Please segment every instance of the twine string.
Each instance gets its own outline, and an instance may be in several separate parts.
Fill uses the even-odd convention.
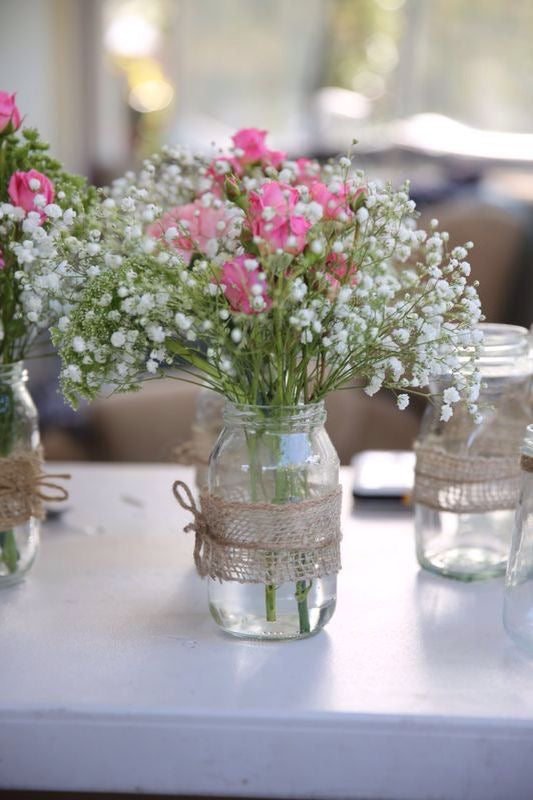
[[[207,522],[204,515],[197,506],[193,496],[187,484],[180,480],[176,480],[173,485],[172,489],[175,498],[183,509],[192,513],[194,519],[183,528],[185,533],[195,532],[194,561],[198,572],[203,578],[205,575],[203,561],[201,555],[205,536],[207,535]]]
[[[70,479],[70,475],[65,473],[61,474],[47,473],[43,471],[43,455],[41,447],[34,450],[17,449],[7,456],[0,459],[0,530],[7,530],[24,523],[32,517],[42,518],[44,514],[43,501],[62,502],[68,499],[68,491],[56,481]]]

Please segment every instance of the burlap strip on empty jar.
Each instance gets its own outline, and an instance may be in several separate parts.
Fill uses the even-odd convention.
[[[518,454],[510,454],[485,456],[476,454],[452,455],[436,448],[416,442],[415,447],[416,458],[414,502],[441,511],[449,511],[459,513],[481,513],[498,510],[507,510],[514,509],[518,501],[520,485],[520,462]],[[502,452],[509,449],[502,443]]]

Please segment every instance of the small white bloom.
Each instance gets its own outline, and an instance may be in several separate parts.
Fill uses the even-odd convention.
[[[71,380],[72,382],[77,383],[81,382],[81,373],[80,368],[76,365],[68,365],[65,370],[65,374],[67,378]]]
[[[400,410],[404,410],[409,404],[410,399],[408,394],[403,393],[403,394],[398,395],[397,400],[397,405]]]
[[[60,206],[53,203],[51,203],[45,206],[44,211],[47,216],[52,219],[57,219],[61,217],[63,212]]]
[[[72,346],[75,352],[80,353],[84,352],[86,348],[86,344],[84,339],[80,336],[75,336],[72,341]]]
[[[234,328],[231,332],[231,338],[234,342],[238,344],[242,339],[242,333],[240,329],[236,328]]]
[[[451,405],[446,404],[442,404],[441,411],[440,420],[446,422],[451,418],[453,414],[453,410]]]
[[[460,395],[455,387],[449,387],[443,391],[443,400],[445,404],[451,404],[460,401]]]
[[[126,341],[126,337],[123,330],[118,330],[112,334],[111,339],[111,343],[113,346],[118,348],[123,346]]]

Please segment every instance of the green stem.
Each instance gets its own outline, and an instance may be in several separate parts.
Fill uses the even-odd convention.
[[[266,620],[268,622],[276,622],[276,586],[273,584],[266,584],[265,587],[265,598]]]
[[[296,586],[295,596],[297,603],[299,619],[300,634],[310,633],[310,625],[308,603],[308,595],[312,585],[312,581],[311,580],[307,586],[305,580],[301,581],[297,581]]]
[[[11,574],[17,571],[19,555],[16,544],[14,530],[9,530],[0,533],[0,546],[2,554],[1,558],[7,567],[8,570]]]
[[[14,399],[11,387],[7,385],[0,385],[0,455],[5,457],[9,454],[12,448],[14,435]],[[0,532],[0,560],[2,560],[11,574],[17,571],[19,554],[17,549],[14,530],[13,529]]]

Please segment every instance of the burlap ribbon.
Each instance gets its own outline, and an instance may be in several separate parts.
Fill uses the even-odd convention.
[[[521,455],[520,464],[521,470],[527,472],[533,472],[533,457],[522,453]]]
[[[184,528],[184,532],[195,531],[194,561],[199,574],[223,581],[235,581],[242,583],[280,584],[284,582],[316,578],[336,573],[341,569],[340,554],[341,529],[340,524],[342,490],[340,486],[322,496],[295,503],[278,504],[268,503],[249,503],[223,499],[203,490],[200,494],[200,508],[198,508],[187,485],[178,479],[173,486],[174,496],[180,505],[193,514],[194,520]]]
[[[420,443],[415,443],[416,458],[414,502],[441,511],[449,511],[459,513],[481,513],[498,510],[510,510],[515,508],[518,501],[520,486],[520,472],[518,455],[485,456],[473,454],[463,455],[453,455],[431,446],[427,447]]]
[[[68,499],[68,492],[55,480],[60,479],[66,480],[71,476],[67,474],[48,474],[43,471],[43,456],[41,447],[34,450],[17,449],[7,456],[0,459],[0,531],[5,531],[24,523],[32,517],[43,518],[44,512],[43,501],[59,502]]]

